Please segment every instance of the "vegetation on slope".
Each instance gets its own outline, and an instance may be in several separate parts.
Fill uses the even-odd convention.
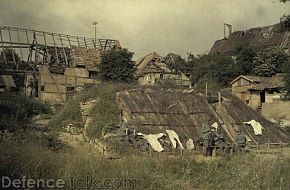
[[[32,117],[39,114],[46,114],[51,113],[50,107],[46,104],[38,101],[32,98],[23,96],[22,95],[18,95],[6,93],[0,93],[0,131],[3,130],[7,130],[14,131],[18,129],[24,128],[24,126],[30,122]]]
[[[84,91],[77,95],[70,101],[67,104],[59,114],[54,117],[50,123],[53,126],[57,128],[64,127],[70,123],[74,122],[75,123],[79,123],[80,126],[84,127],[84,124],[82,120],[80,108],[79,104],[86,101],[90,99],[95,99],[98,101],[92,109],[90,114],[93,118],[86,131],[90,138],[95,138],[101,135],[103,131],[109,130],[115,126],[120,122],[120,109],[118,108],[118,104],[116,98],[116,92],[124,90],[135,86],[128,87],[130,85],[122,84],[102,83],[92,88],[84,90]]]

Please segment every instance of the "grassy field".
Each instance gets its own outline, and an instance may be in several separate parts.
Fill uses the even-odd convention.
[[[84,179],[89,178],[98,180],[97,187],[102,187],[107,186],[112,187],[106,189],[170,189],[174,190],[179,189],[191,190],[196,189],[269,189],[286,190],[290,189],[290,154],[264,154],[250,153],[216,158],[204,157],[195,152],[187,152],[173,156],[166,153],[153,153],[152,157],[148,153],[124,154],[118,159],[108,159],[88,146],[82,146],[83,142],[79,142],[78,148],[72,147],[59,140],[57,129],[66,125],[71,122],[81,122],[79,103],[92,98],[98,98],[100,102],[91,110],[94,117],[92,128],[97,131],[95,135],[104,128],[119,121],[119,110],[116,103],[116,92],[129,88],[125,85],[113,85],[107,84],[98,86],[78,95],[72,100],[67,105],[50,123],[51,127],[41,131],[37,128],[17,128],[11,132],[0,133],[0,175],[15,178],[27,177],[37,179],[63,179],[67,188],[75,185],[71,179]],[[7,96],[8,100],[0,102],[0,106],[10,106],[13,114],[22,114],[17,121],[18,126],[21,121],[28,123],[33,115],[50,112],[46,105],[23,97],[17,97],[15,101]],[[82,184],[82,187],[87,187],[91,184]]]
[[[136,189],[241,189],[280,189],[285,190],[290,188],[290,158],[282,156],[257,156],[252,153],[219,158],[204,158],[200,155],[188,154],[181,156],[170,157],[165,154],[156,154],[153,156],[143,155],[123,157],[119,159],[113,160],[106,159],[100,155],[91,152],[86,150],[74,150],[64,146],[60,149],[56,150],[46,143],[39,143],[45,139],[35,141],[22,137],[20,138],[14,135],[6,135],[1,134],[0,159],[0,172],[2,176],[9,176],[13,175],[16,178],[24,175],[36,178],[49,179],[64,179],[68,188],[71,183],[71,177],[85,178],[89,176],[99,180],[113,180],[117,179],[124,180],[135,180]],[[121,187],[118,189],[128,189],[128,187]]]

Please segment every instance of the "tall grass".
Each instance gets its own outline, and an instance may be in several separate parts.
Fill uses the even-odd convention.
[[[49,105],[46,104],[32,98],[8,93],[0,93],[0,130],[6,129],[9,130],[16,130],[20,128],[23,128],[25,124],[29,123],[32,117],[33,116],[42,113],[46,114],[51,113],[51,109],[50,109]]]
[[[84,178],[88,176],[101,180],[125,179],[136,180],[136,189],[140,190],[145,189],[280,189],[285,190],[290,188],[290,159],[282,157],[278,158],[264,159],[259,158],[252,154],[237,155],[223,158],[198,161],[193,154],[185,154],[182,156],[171,157],[161,154],[151,157],[149,155],[125,157],[115,160],[109,160],[104,158],[99,155],[94,155],[89,152],[83,152],[68,150],[58,151],[54,151],[46,146],[37,144],[32,141],[21,142],[12,140],[2,140],[0,148],[0,174],[17,177],[24,175],[36,178],[53,179],[59,178],[65,180],[68,186],[72,177]],[[119,188],[123,190],[129,188]]]

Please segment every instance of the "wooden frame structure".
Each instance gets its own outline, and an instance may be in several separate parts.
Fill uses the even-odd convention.
[[[110,49],[118,46],[119,45],[117,40],[105,39],[97,39],[71,35],[28,29],[6,26],[0,26],[0,47],[3,54],[2,56],[3,58],[0,63],[1,64],[5,63],[6,65],[11,62],[15,64],[17,71],[24,69],[19,69],[19,64],[25,64],[24,70],[32,70],[31,65],[45,64],[48,65],[51,63],[62,64],[66,66],[70,66],[71,52],[71,48],[75,46],[78,47],[82,47],[88,49],[97,49],[101,50]],[[12,59],[8,60],[5,49],[10,49],[12,53]],[[20,60],[17,60],[16,53],[20,56]]]

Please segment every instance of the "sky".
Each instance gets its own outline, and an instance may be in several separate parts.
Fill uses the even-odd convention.
[[[97,38],[107,38],[119,40],[122,46],[135,53],[134,59],[137,59],[155,51],[164,57],[168,53],[176,53],[186,57],[187,53],[200,54],[208,53],[214,42],[219,39],[222,39],[224,34],[223,27],[224,22],[232,25],[234,31],[275,24],[284,13],[290,13],[290,2],[285,3],[281,3],[277,0],[0,0],[0,25],[10,26],[75,35],[90,37],[94,38],[94,29],[93,22],[97,20]]]

